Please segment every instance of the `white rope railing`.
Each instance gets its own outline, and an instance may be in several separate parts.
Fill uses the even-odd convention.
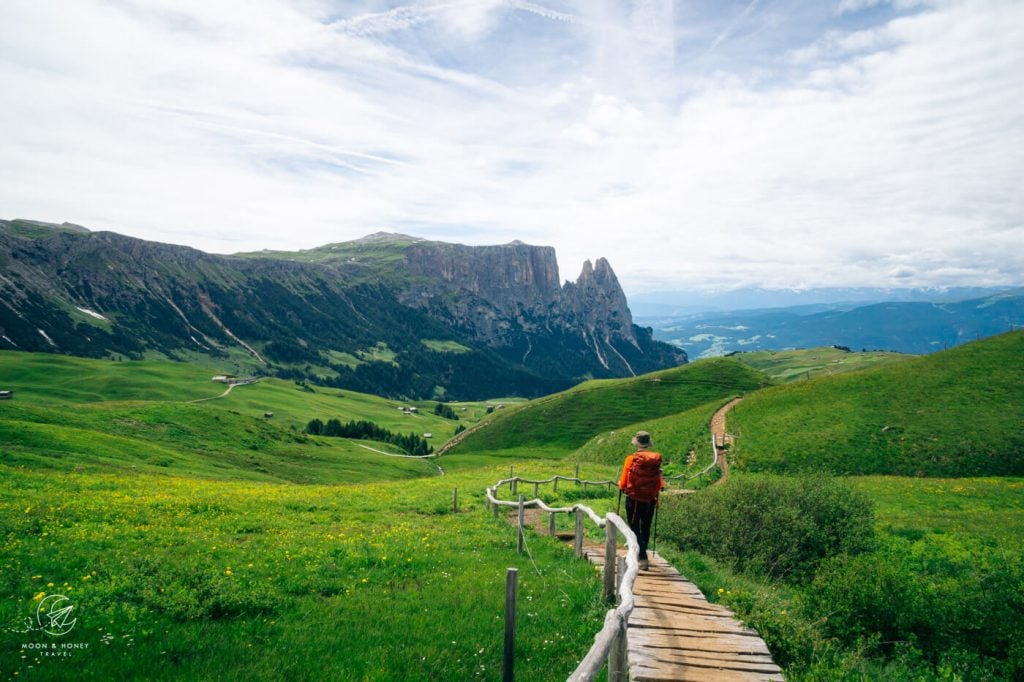
[[[588,682],[595,679],[607,659],[609,669],[608,680],[626,680],[628,676],[627,623],[636,602],[632,590],[639,571],[639,546],[637,538],[626,522],[616,513],[608,512],[603,519],[588,506],[579,504],[568,507],[551,507],[540,499],[511,501],[498,499],[497,492],[505,484],[514,489],[519,482],[536,484],[555,482],[556,479],[584,483],[581,479],[558,476],[542,481],[527,480],[516,477],[502,480],[486,490],[486,500],[497,516],[499,507],[511,507],[521,510],[527,507],[534,507],[551,514],[551,527],[553,535],[555,513],[573,513],[576,517],[576,530],[575,547],[577,556],[582,556],[583,534],[583,519],[588,516],[597,526],[606,530],[604,578],[604,595],[608,600],[617,595],[618,606],[608,611],[603,628],[595,636],[594,644],[569,678],[570,682]],[[624,566],[618,567],[616,547],[618,531],[625,537],[627,549]],[[590,484],[606,485],[615,481],[586,481]]]

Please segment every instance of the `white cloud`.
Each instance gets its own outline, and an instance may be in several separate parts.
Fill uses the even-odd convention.
[[[627,289],[753,285],[787,286],[1019,284],[1024,267],[1024,199],[1018,185],[1024,166],[1024,5],[1011,1],[950,2],[905,14],[889,3],[858,23],[836,25],[829,9],[809,39],[789,39],[785,27],[811,21],[768,21],[757,2],[745,3],[739,13],[697,21],[668,2],[421,2],[385,7],[375,2],[318,5],[271,0],[241,3],[172,2],[118,3],[85,0],[64,4],[7,1],[0,9],[0,42],[0,216],[70,221],[220,252],[305,248],[385,229],[472,243],[523,241],[556,245],[566,277],[575,277],[582,259],[608,255]],[[681,42],[714,46],[715,60],[692,55]],[[843,2],[844,21],[871,4]],[[760,26],[757,36],[741,32],[749,22]]]

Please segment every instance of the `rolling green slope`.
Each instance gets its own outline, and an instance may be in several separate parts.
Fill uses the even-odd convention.
[[[891,363],[904,361],[913,357],[904,354],[879,351],[853,352],[833,347],[778,351],[762,351],[738,353],[734,357],[745,364],[764,372],[774,379],[784,382],[841,374]]]
[[[115,362],[45,354],[0,351],[0,390],[14,390],[14,399],[0,401],[0,463],[30,469],[146,473],[226,480],[254,480],[301,483],[338,483],[438,475],[437,466],[432,462],[385,456],[368,448],[401,455],[392,445],[310,437],[301,432],[310,419],[368,420],[396,433],[431,434],[435,442],[444,442],[461,422],[472,423],[483,414],[483,405],[467,404],[460,422],[433,415],[433,402],[416,403],[419,414],[404,414],[396,401],[337,389],[309,388],[273,378],[235,388],[224,397],[225,385],[209,381],[215,370],[191,364],[162,361]]]
[[[0,390],[14,390],[16,403],[51,404],[63,402],[77,403],[107,400],[189,400],[213,397],[223,392],[226,386],[209,381],[216,372],[205,367],[189,363],[175,363],[164,361],[133,361],[117,362],[87,359],[55,354],[12,351],[0,351]]]
[[[584,446],[591,438],[608,431],[678,413],[767,385],[768,381],[763,374],[735,360],[718,358],[629,379],[591,381],[562,393],[532,402],[522,407],[499,414],[484,427],[471,434],[449,451],[453,454],[484,453],[528,457],[562,457]]]
[[[851,374],[788,384],[753,394],[732,412],[728,428],[739,436],[735,452],[740,465],[754,471],[826,470],[839,473],[947,476],[1024,475],[1024,332],[1012,332],[937,354]]]
[[[304,483],[338,483],[437,475],[436,466],[428,461],[384,456],[366,449],[365,445],[390,453],[396,449],[384,444],[309,437],[294,429],[285,429],[247,415],[180,403],[127,402],[77,404],[74,409],[4,405],[0,410],[0,463],[34,470],[147,473],[212,479]]]
[[[635,449],[631,442],[632,437],[639,429],[652,433],[653,449],[663,454],[666,476],[684,472],[697,471],[709,464],[713,455],[711,451],[709,423],[714,413],[728,398],[723,397],[701,406],[679,413],[655,419],[643,420],[602,433],[592,438],[574,453],[573,459],[608,464],[621,464],[625,456]],[[688,467],[688,458],[692,450],[698,457]]]

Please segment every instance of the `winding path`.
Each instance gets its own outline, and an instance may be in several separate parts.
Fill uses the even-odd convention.
[[[710,428],[715,446],[716,450],[720,448],[724,448],[731,440],[726,430],[726,414],[737,404],[744,398],[740,397],[732,400],[717,411],[712,417],[710,424]],[[724,449],[720,451],[718,460],[721,473],[721,477],[713,484],[717,485],[726,482],[729,476],[729,467],[727,455]]]
[[[244,381],[233,383],[229,383],[223,393],[215,396],[187,401],[190,404],[223,398],[229,395],[235,386],[248,385],[258,383],[260,379],[256,379],[251,381]]]
[[[784,680],[781,668],[774,662],[767,646],[757,632],[741,623],[732,611],[721,605],[710,603],[699,589],[662,557],[651,551],[649,570],[640,572],[633,586],[636,604],[629,618],[627,639],[630,680],[634,682],[774,682]],[[716,449],[726,445],[730,439],[726,431],[725,415],[742,399],[738,397],[721,408],[712,416],[711,427]],[[584,553],[591,562],[603,568],[605,561],[604,545],[585,540]],[[523,523],[533,526],[539,534],[544,534],[544,515],[538,509],[527,509]],[[728,466],[724,452],[720,452],[721,477],[717,484],[728,478]],[[571,540],[573,534],[559,534],[560,539]],[[625,549],[620,547],[618,555],[624,555]]]

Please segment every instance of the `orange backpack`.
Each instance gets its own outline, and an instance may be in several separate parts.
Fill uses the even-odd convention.
[[[627,473],[626,482],[624,489],[625,494],[638,502],[654,502],[658,497],[661,489],[662,477],[661,473],[662,457],[658,452],[639,451],[634,454],[630,467]]]

